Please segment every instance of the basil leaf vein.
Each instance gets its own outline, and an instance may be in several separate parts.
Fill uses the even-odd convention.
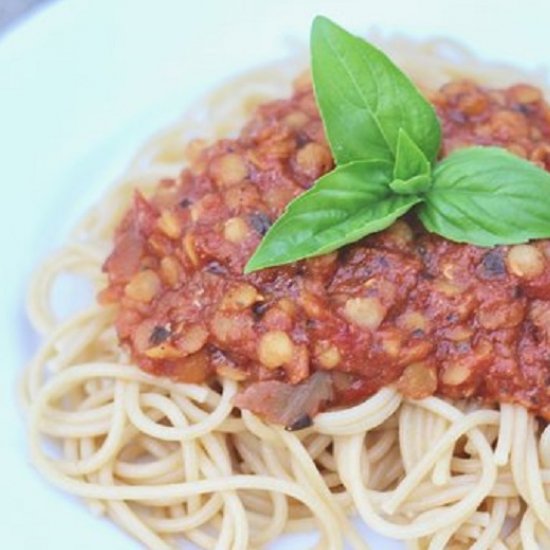
[[[456,151],[441,161],[435,169],[432,187],[424,196],[425,201],[419,210],[418,214],[426,229],[456,242],[465,242],[480,246],[488,246],[523,243],[531,239],[550,237],[550,173],[498,147],[471,147]]]
[[[285,212],[275,223],[264,237],[260,245],[245,267],[245,273],[264,268],[279,265],[330,252],[355,241],[371,233],[385,229],[422,199],[413,195],[396,195],[389,189],[388,184],[392,177],[393,165],[385,160],[355,161],[339,167],[319,179],[313,188],[295,199],[289,204]]]
[[[378,159],[394,161],[397,148],[399,132],[403,128],[431,163],[435,159],[441,143],[441,129],[433,107],[420,93],[409,79],[391,61],[384,53],[365,41],[352,35],[325,17],[317,17],[312,25],[311,42],[312,71],[315,92],[328,139],[338,165],[357,160]]]

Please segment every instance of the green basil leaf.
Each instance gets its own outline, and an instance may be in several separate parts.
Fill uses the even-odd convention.
[[[353,162],[339,167],[319,179],[314,187],[291,202],[284,213],[269,230],[245,268],[245,273],[272,266],[280,265],[330,252],[374,232],[380,231],[390,225],[422,199],[411,195],[396,195],[389,189],[388,184],[392,177],[393,164],[381,160]]]
[[[393,175],[395,179],[390,183],[390,187],[395,193],[402,194],[418,194],[427,191],[431,185],[431,165],[425,155],[409,136],[405,130],[400,129],[398,135],[397,149]]]
[[[433,186],[424,196],[425,202],[420,209],[419,217],[428,230],[454,241],[486,246],[523,243],[531,239],[550,237],[550,174],[531,163],[497,147],[473,147],[456,151],[439,163],[434,172]]]
[[[418,175],[431,176],[431,165],[426,156],[414,141],[410,137],[404,129],[400,128],[398,132],[398,137],[394,170],[394,179],[400,179],[405,181]]]
[[[365,41],[354,36],[326,18],[318,16],[313,22],[311,37],[312,72],[315,92],[328,139],[335,159],[340,164],[358,160],[379,159],[391,162],[395,160],[399,131],[402,127],[431,163],[439,151],[441,139],[440,125],[433,108],[422,96],[411,81],[394,65],[384,53]]]
[[[421,194],[429,190],[432,184],[432,180],[430,176],[426,175],[418,175],[406,180],[397,179],[389,183],[389,186],[392,191],[397,194],[409,195],[416,194]]]

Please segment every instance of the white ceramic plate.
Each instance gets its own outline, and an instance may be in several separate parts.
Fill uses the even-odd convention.
[[[46,254],[60,245],[73,223],[125,166],[131,155],[148,136],[174,119],[192,100],[224,78],[284,55],[292,39],[306,43],[312,17],[317,13],[327,14],[352,30],[363,31],[374,25],[389,31],[399,30],[418,37],[442,35],[461,39],[486,57],[505,59],[528,67],[550,62],[546,47],[550,6],[546,0],[498,1],[385,0],[375,1],[240,0],[188,2],[184,0],[68,0],[51,5],[0,39],[0,232],[2,257],[0,275],[2,377],[0,401],[0,424],[4,433],[0,455],[0,538],[2,548],[14,549],[53,548],[57,549],[138,548],[137,544],[107,521],[92,517],[81,503],[44,483],[28,464],[24,424],[17,410],[15,391],[16,378],[38,343],[24,316],[23,300],[31,271]],[[272,547],[288,549],[310,547],[315,536],[289,537]],[[368,533],[374,548],[396,549],[404,546]]]

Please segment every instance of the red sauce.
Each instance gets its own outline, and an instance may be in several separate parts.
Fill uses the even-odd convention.
[[[224,139],[193,154],[190,167],[174,180],[163,180],[149,200],[138,194],[116,233],[114,250],[104,265],[110,281],[99,299],[119,305],[116,326],[120,340],[144,370],[183,381],[204,381],[216,372],[242,381],[248,389],[239,405],[263,412],[254,395],[255,383],[265,383],[257,398],[282,386],[304,384],[316,370],[329,373],[318,381],[330,380],[332,391],[305,413],[314,413],[320,407],[355,403],[392,382],[406,395],[417,398],[433,394],[457,398],[479,398],[486,402],[517,402],[549,420],[550,416],[550,241],[539,241],[518,247],[481,248],[453,243],[427,233],[410,217],[387,230],[325,256],[243,276],[243,268],[271,223],[280,215],[286,204],[334,166],[309,83],[301,78],[292,97],[261,106],[237,139]],[[550,170],[550,111],[537,88],[519,84],[503,90],[487,90],[466,81],[446,85],[431,97],[443,127],[442,155],[468,144],[499,145]],[[277,411],[270,411],[270,418],[277,420]]]

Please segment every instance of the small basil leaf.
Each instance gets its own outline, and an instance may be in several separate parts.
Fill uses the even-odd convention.
[[[473,147],[456,151],[439,163],[434,172],[433,186],[425,195],[425,202],[420,209],[419,216],[427,229],[453,241],[469,243],[480,246],[489,246],[522,243],[531,239],[550,237],[550,173],[502,149],[494,147]]]
[[[425,175],[418,175],[406,180],[397,179],[390,182],[389,187],[395,193],[404,195],[421,194],[430,189],[432,182],[431,176]]]
[[[389,59],[384,53],[365,41],[352,35],[328,19],[320,16],[314,20],[311,36],[312,72],[315,92],[327,136],[337,163],[341,164],[357,160],[380,159],[394,162],[396,154],[399,131],[402,127],[431,163],[439,151],[441,139],[440,125],[432,105],[424,99],[414,85]]]
[[[429,189],[431,185],[431,165],[425,155],[409,136],[405,130],[400,129],[398,135],[397,149],[393,175],[394,179],[389,185],[391,190],[399,194],[418,194],[423,193]]]
[[[291,202],[284,213],[269,230],[245,268],[245,273],[272,266],[280,265],[330,252],[374,232],[379,231],[387,227],[422,199],[409,195],[396,195],[389,189],[388,184],[392,176],[392,164],[381,160],[370,161],[359,161],[340,166],[318,180],[314,187]]]
[[[419,147],[410,137],[406,131],[401,128],[399,131],[394,169],[394,179],[398,179],[406,181],[419,175],[431,176],[431,164]]]

